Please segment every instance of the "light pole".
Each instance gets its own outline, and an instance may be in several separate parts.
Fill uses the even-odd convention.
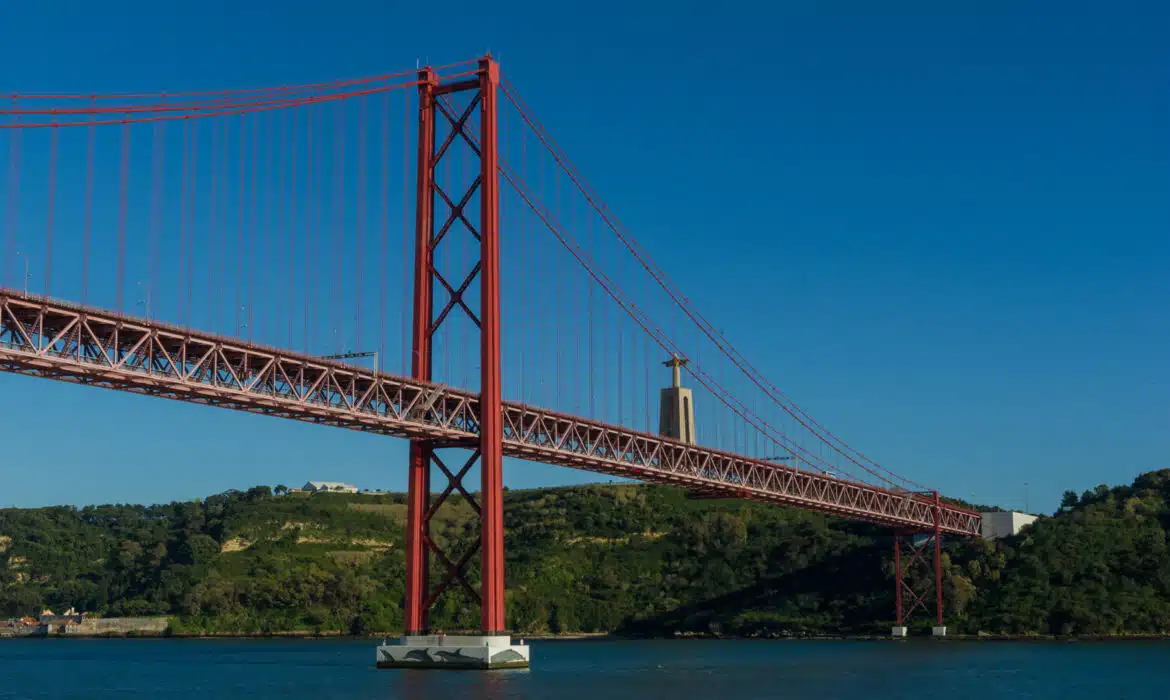
[[[374,371],[378,371],[378,351],[359,351],[357,352],[345,352],[335,354],[323,355],[321,359],[335,360],[352,359],[369,357],[374,358],[372,362]]]
[[[30,272],[29,271],[29,261],[28,256],[17,250],[16,255],[24,259],[24,296],[28,297],[28,289]]]
[[[143,285],[143,281],[137,281],[136,286],[142,287],[145,291],[145,299],[139,299],[137,303],[143,305],[145,316],[148,320],[151,319],[151,311],[150,307],[151,303],[151,289],[149,285]]]

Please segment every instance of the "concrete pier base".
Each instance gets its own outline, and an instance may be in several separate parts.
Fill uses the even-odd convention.
[[[379,645],[376,649],[376,668],[457,669],[486,669],[528,668],[530,659],[530,646],[513,644],[510,636],[463,636],[431,635],[427,636],[406,636],[399,638],[397,642]]]
[[[907,637],[908,633],[908,628],[905,626],[895,626],[891,628],[891,637],[896,638],[903,638]]]
[[[932,628],[932,636],[937,637],[945,637],[947,633],[947,626],[936,626]]]

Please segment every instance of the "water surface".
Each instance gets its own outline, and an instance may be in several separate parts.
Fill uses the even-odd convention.
[[[682,700],[745,700],[757,698],[880,700],[896,698],[963,700],[1068,699],[1129,700],[1170,698],[1170,642],[1044,643],[933,641],[887,642],[811,641],[569,641],[532,643],[533,668],[527,671],[470,672],[374,670],[374,644],[366,641],[176,640],[0,640],[0,699],[88,698],[94,700],[137,698],[176,700],[215,698],[374,700],[503,699],[609,700],[670,698]]]

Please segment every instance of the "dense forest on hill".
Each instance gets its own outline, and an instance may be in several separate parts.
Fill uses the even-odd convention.
[[[608,631],[634,635],[706,634],[785,635],[888,632],[894,603],[889,535],[877,528],[809,513],[738,501],[699,501],[669,487],[619,484],[513,491],[505,496],[508,621],[524,634]],[[402,628],[404,496],[396,494],[289,494],[262,486],[196,501],[154,506],[119,505],[0,510],[0,618],[71,607],[111,615],[168,614],[177,633],[263,633],[289,631],[393,634]],[[1148,633],[1170,631],[1170,562],[1165,537],[1170,524],[1170,469],[1142,475],[1130,486],[1066,495],[1061,511],[1003,542],[949,541],[942,559],[949,624],[960,632],[1086,634]],[[470,504],[452,497],[431,524],[435,541],[455,559],[474,538],[477,525]],[[432,625],[445,631],[476,628],[479,614],[457,585],[441,598]]]

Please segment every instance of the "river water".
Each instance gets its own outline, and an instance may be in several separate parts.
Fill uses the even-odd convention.
[[[145,698],[165,700],[221,698],[374,700],[505,699],[609,700],[669,698],[683,700],[742,700],[757,698],[883,700],[888,698],[966,700],[1067,699],[1121,700],[1170,699],[1170,642],[1046,643],[935,641],[883,642],[818,641],[564,641],[532,643],[533,668],[526,671],[471,672],[374,670],[374,643],[366,641],[175,640],[48,640],[0,640],[0,699],[86,698],[90,700]]]

